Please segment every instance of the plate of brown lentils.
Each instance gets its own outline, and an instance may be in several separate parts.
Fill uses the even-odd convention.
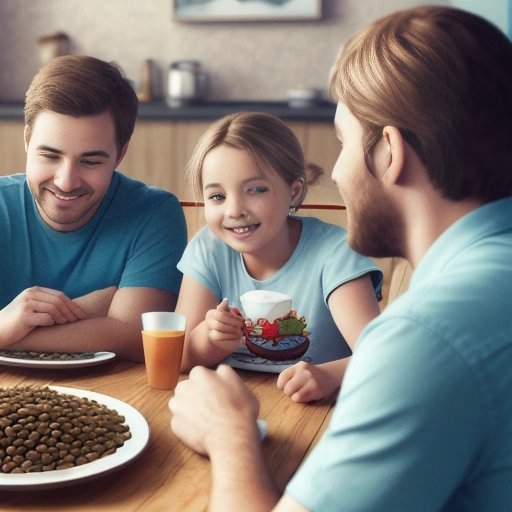
[[[65,387],[32,385],[7,388],[0,388],[0,490],[32,489],[64,486],[96,477],[119,468],[135,459],[145,448],[149,440],[149,426],[142,414],[130,405],[113,397],[82,389]]]
[[[116,354],[108,351],[90,352],[71,352],[67,353],[61,352],[49,352],[19,351],[2,349],[0,352],[0,365],[22,367],[34,367],[41,368],[64,369],[102,364],[114,358]]]

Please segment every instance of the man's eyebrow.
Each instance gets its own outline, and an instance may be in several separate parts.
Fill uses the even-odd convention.
[[[50,152],[59,154],[63,154],[63,152],[55,148],[50,147],[52,146],[43,145],[39,145],[36,149]]]
[[[101,157],[108,158],[111,156],[106,151],[100,150],[95,150],[91,151],[85,152],[80,155],[83,157]]]
[[[106,151],[100,150],[94,150],[85,152],[80,155],[82,157],[101,157],[108,158],[111,156]],[[39,150],[46,151],[61,155],[63,154],[63,151],[46,145],[41,145],[36,148]]]

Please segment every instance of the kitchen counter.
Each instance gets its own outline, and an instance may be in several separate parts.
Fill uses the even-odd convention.
[[[156,101],[147,103],[141,103],[139,109],[139,119],[158,120],[213,120],[228,114],[239,111],[253,111],[268,112],[286,120],[309,121],[321,121],[332,122],[334,117],[336,107],[333,103],[326,101],[314,103],[308,106],[290,107],[286,101],[265,102],[245,101],[223,102],[207,102],[177,107],[170,107],[163,101]],[[0,120],[23,120],[23,103],[0,103]]]

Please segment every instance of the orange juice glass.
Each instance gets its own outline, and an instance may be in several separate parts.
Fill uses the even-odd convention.
[[[149,386],[156,389],[174,389],[178,383],[184,343],[185,331],[146,331],[142,331],[143,346],[147,377]]]

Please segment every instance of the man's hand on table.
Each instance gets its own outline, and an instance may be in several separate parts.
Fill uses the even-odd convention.
[[[279,501],[280,495],[270,476],[262,455],[257,420],[259,409],[259,402],[230,366],[220,365],[216,371],[197,366],[191,370],[189,379],[178,384],[174,395],[169,402],[169,407],[172,413],[171,428],[179,439],[195,451],[210,457],[212,472],[212,485],[208,509],[212,512],[228,510],[244,510],[248,512],[255,512],[275,510],[290,512],[305,512],[304,508],[291,497],[286,495]]]
[[[82,307],[60,291],[42,287],[37,286],[26,289],[22,292],[10,303],[0,311],[0,323],[2,330],[0,337],[0,347],[6,347],[16,343],[23,339],[36,327],[60,325],[85,319],[89,316]]]
[[[225,365],[221,365],[215,370],[210,370],[203,367],[196,367],[191,370],[188,380],[180,382],[176,388],[174,395],[169,402],[169,407],[172,413],[171,428],[178,438],[196,452],[212,457],[219,451],[230,450],[234,440],[241,444],[248,443],[259,443],[259,434],[256,421],[259,413],[259,402],[252,392],[248,389],[233,369]]]

